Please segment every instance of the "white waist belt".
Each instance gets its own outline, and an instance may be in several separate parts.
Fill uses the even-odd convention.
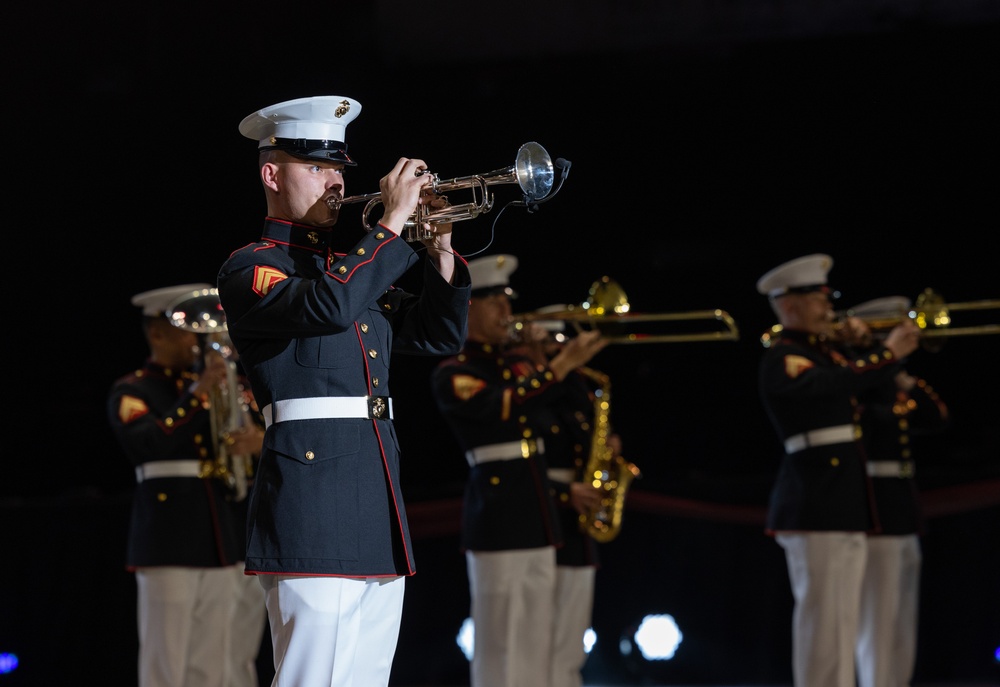
[[[154,461],[145,463],[135,468],[137,482],[141,482],[147,479],[167,477],[193,477],[197,478],[201,476],[201,460],[173,460],[171,461]]]
[[[544,453],[544,444],[542,438],[530,440],[526,439],[477,447],[466,452],[466,458],[470,466],[487,462],[527,458],[535,454]]]
[[[866,463],[866,470],[869,477],[886,477],[909,478],[914,476],[914,461],[875,461]]]
[[[316,397],[280,400],[266,406],[261,410],[267,427],[274,423],[298,420],[332,418],[376,419],[393,418],[391,398],[379,396],[371,397],[364,397]]]
[[[566,483],[571,483],[575,480],[576,472],[573,468],[549,468],[547,471],[548,478],[555,481]]]
[[[851,442],[860,437],[860,431],[856,433],[854,424],[843,425],[823,428],[806,432],[789,437],[784,443],[785,451],[789,454],[795,453],[809,447]]]

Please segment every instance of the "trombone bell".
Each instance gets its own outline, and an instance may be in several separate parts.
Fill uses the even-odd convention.
[[[973,335],[1000,334],[1000,324],[989,324],[952,327],[951,311],[966,311],[1000,309],[1000,299],[991,299],[947,304],[943,297],[932,289],[927,287],[916,299],[913,307],[906,312],[890,313],[863,318],[875,336],[883,335],[905,319],[911,319],[920,330],[921,344],[926,350],[937,352],[944,343],[938,339],[949,337]]]

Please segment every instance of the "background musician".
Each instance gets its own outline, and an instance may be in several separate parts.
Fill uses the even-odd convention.
[[[871,333],[861,318],[848,318],[836,337],[827,275],[834,261],[826,254],[812,254],[783,263],[764,274],[757,282],[757,291],[767,297],[782,327],[780,337],[767,348],[759,366],[759,397],[785,450],[771,491],[765,529],[784,550],[794,602],[792,630],[792,668],[795,687],[852,687],[855,683],[855,651],[862,584],[867,552],[867,533],[878,529],[879,523],[870,495],[859,426],[858,396],[891,382],[902,367],[902,360],[919,346],[919,328],[907,319],[891,330],[884,341],[866,345]]]
[[[519,347],[511,346],[512,297],[509,278],[519,264],[515,256],[502,254],[478,258],[468,263],[473,284],[467,341],[460,354],[441,362],[432,374],[432,391],[441,412],[454,433],[470,467],[464,492],[460,544],[466,555],[474,633],[471,684],[475,687],[546,687],[552,686],[553,630],[557,615],[557,547],[563,546],[567,536],[549,475],[548,446],[554,427],[562,427],[568,394],[590,402],[575,373],[607,344],[596,330],[573,338],[550,357],[545,350],[547,332],[536,326]],[[577,675],[582,664],[582,633],[569,661]],[[600,494],[591,488],[589,499],[583,491],[572,489],[576,500],[595,506]],[[583,585],[593,573],[583,570]],[[568,484],[561,490],[568,496]]]
[[[107,405],[109,424],[128,458],[135,467],[137,483],[133,498],[125,565],[136,575],[139,646],[138,674],[140,687],[229,687],[229,649],[234,643],[233,620],[242,568],[245,529],[239,507],[232,502],[230,488],[221,480],[207,474],[204,466],[214,464],[216,451],[212,443],[211,391],[227,382],[226,362],[218,355],[202,354],[197,334],[174,326],[164,314],[176,298],[211,285],[189,284],[152,290],[135,295],[131,302],[142,309],[142,326],[150,353],[143,367],[114,381]],[[251,430],[232,434],[230,449],[245,454],[259,453],[263,433]],[[243,622],[237,632],[249,634],[243,640],[259,648],[263,628],[258,609],[256,625]]]
[[[621,437],[612,431],[605,436],[596,436],[599,426],[610,427],[610,407],[599,409],[601,401],[610,402],[610,379],[603,373],[588,366],[580,366],[570,372],[562,382],[562,391],[550,404],[553,420],[544,435],[550,490],[556,498],[564,542],[556,551],[555,620],[553,626],[550,686],[555,687],[581,687],[583,667],[586,661],[585,633],[591,627],[596,574],[600,564],[599,546],[586,525],[599,509],[603,493],[586,473],[591,465],[592,451],[605,452],[593,462],[598,469],[608,469],[610,479],[619,479],[615,464],[622,451]],[[566,330],[566,321],[541,319],[525,324],[521,343],[513,350],[523,352],[543,366],[561,351],[565,338],[559,338]],[[566,311],[568,306],[558,305],[539,309],[532,315],[544,318],[545,313]]]
[[[924,520],[915,479],[915,455],[923,438],[946,430],[950,425],[948,408],[934,389],[925,381],[901,369],[895,376],[860,396],[860,422],[866,455],[866,468],[871,481],[880,527],[879,531],[869,533],[861,599],[861,608],[856,656],[859,687],[899,687],[911,684],[916,659],[921,562],[920,536],[924,530]],[[891,314],[901,316],[909,310],[911,302],[904,296],[889,296],[856,305],[847,312],[866,320]]]

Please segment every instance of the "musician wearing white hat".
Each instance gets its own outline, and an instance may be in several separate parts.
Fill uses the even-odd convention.
[[[432,374],[431,387],[437,405],[461,447],[469,468],[463,499],[460,545],[466,556],[475,644],[470,670],[472,687],[561,687],[578,674],[584,658],[581,634],[578,649],[559,665],[567,669],[553,682],[554,630],[558,614],[556,597],[559,590],[556,549],[566,543],[559,508],[549,470],[547,436],[563,419],[557,413],[559,403],[578,388],[575,372],[607,344],[596,330],[575,338],[550,359],[536,346],[512,347],[512,298],[517,297],[508,280],[519,264],[514,255],[496,254],[469,261],[472,284],[468,339],[460,353],[441,362]],[[589,621],[588,569],[577,587],[578,615]],[[549,334],[540,327],[524,338],[543,345]],[[601,496],[591,488],[592,508]]]
[[[863,582],[857,650],[858,687],[899,687],[911,684],[916,659],[920,576],[922,556],[919,538],[925,528],[915,478],[915,454],[926,435],[943,432],[949,425],[948,409],[941,398],[927,382],[901,369],[894,378],[859,396],[860,424],[867,458],[866,469],[871,481],[880,529],[869,533]],[[901,295],[869,300],[848,310],[850,314],[868,321],[906,317],[911,301]]]
[[[136,294],[131,301],[142,311],[142,327],[150,353],[143,367],[114,381],[109,394],[107,410],[110,426],[135,470],[137,483],[133,494],[125,566],[136,575],[139,648],[138,687],[187,687],[193,684],[250,687],[251,682],[231,682],[226,660],[239,635],[247,633],[255,657],[263,634],[263,616],[258,612],[256,625],[234,628],[232,621],[244,551],[242,513],[232,502],[229,488],[206,469],[215,463],[216,449],[212,441],[210,394],[227,380],[224,362],[218,355],[202,358],[196,333],[172,325],[166,314],[175,300],[211,287],[207,284],[182,284]],[[260,452],[262,433],[248,432],[232,435],[232,450],[248,455]]]
[[[458,351],[465,337],[470,284],[465,262],[451,250],[451,224],[423,224],[430,236],[412,244],[400,236],[418,206],[444,207],[446,199],[428,193],[431,176],[423,159],[402,157],[380,181],[381,219],[364,236],[334,231],[345,194],[345,170],[357,163],[347,154],[346,129],[362,110],[359,101],[343,96],[317,96],[282,102],[249,114],[238,130],[257,144],[260,180],[268,207],[260,239],[234,252],[219,270],[218,287],[233,341],[267,424],[264,447],[249,504],[245,572],[256,576],[266,593],[276,672],[274,685],[387,685],[400,627],[405,578],[416,570],[400,482],[400,452],[393,423],[389,365],[393,354],[448,355]],[[422,269],[422,291],[418,296],[393,286],[411,268]]]
[[[795,607],[792,622],[793,676],[795,687],[853,687],[855,683],[855,651],[868,533],[879,529],[878,515],[870,498],[870,479],[866,472],[858,409],[858,396],[893,380],[904,359],[919,346],[919,330],[911,321],[900,322],[883,341],[861,346],[871,333],[864,321],[856,317],[836,323],[827,278],[834,261],[828,254],[812,254],[783,263],[763,275],[757,282],[757,292],[767,296],[782,329],[766,350],[759,365],[759,394],[784,451],[770,497],[765,529],[784,550]]]

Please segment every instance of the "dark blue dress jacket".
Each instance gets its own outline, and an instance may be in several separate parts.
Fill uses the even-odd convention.
[[[140,481],[134,490],[127,544],[126,565],[129,570],[147,566],[174,566],[215,567],[237,564],[243,557],[242,523],[223,480],[193,476],[159,477]],[[109,393],[107,411],[111,428],[131,463],[137,467],[146,463],[176,461],[213,461],[215,457],[211,437],[210,415],[205,405],[188,390],[198,377],[189,370],[168,369],[147,361],[144,367],[115,381]]]
[[[829,346],[815,336],[802,332],[786,330],[764,354],[759,367],[759,392],[765,409],[781,442],[802,433],[835,426],[851,425],[855,427],[854,440],[808,447],[802,450],[784,454],[771,492],[766,524],[766,531],[874,531],[879,527],[872,501],[870,480],[867,475],[859,421],[857,396],[893,379],[901,364],[882,344],[848,357]]]
[[[458,352],[466,335],[470,280],[464,260],[457,260],[454,285],[445,282],[430,261],[425,261],[422,296],[396,289],[392,283],[420,260],[413,246],[379,225],[344,253],[333,252],[331,230],[267,218],[261,240],[234,252],[219,270],[218,286],[230,333],[260,409],[278,401],[301,398],[390,396],[389,364],[392,352],[446,356]],[[277,422],[268,428],[248,508],[246,572],[294,575],[385,576],[411,575],[416,570],[400,484],[397,434],[390,419],[322,418]]]
[[[469,341],[459,355],[442,361],[432,373],[432,391],[438,407],[464,453],[479,447],[543,438],[556,421],[552,404],[565,393],[566,387],[556,382],[550,370],[521,355],[503,353],[495,346]],[[563,539],[555,500],[550,492],[545,453],[532,452],[527,457],[478,463],[470,467],[464,491],[460,543],[463,550],[491,551],[561,546]]]

